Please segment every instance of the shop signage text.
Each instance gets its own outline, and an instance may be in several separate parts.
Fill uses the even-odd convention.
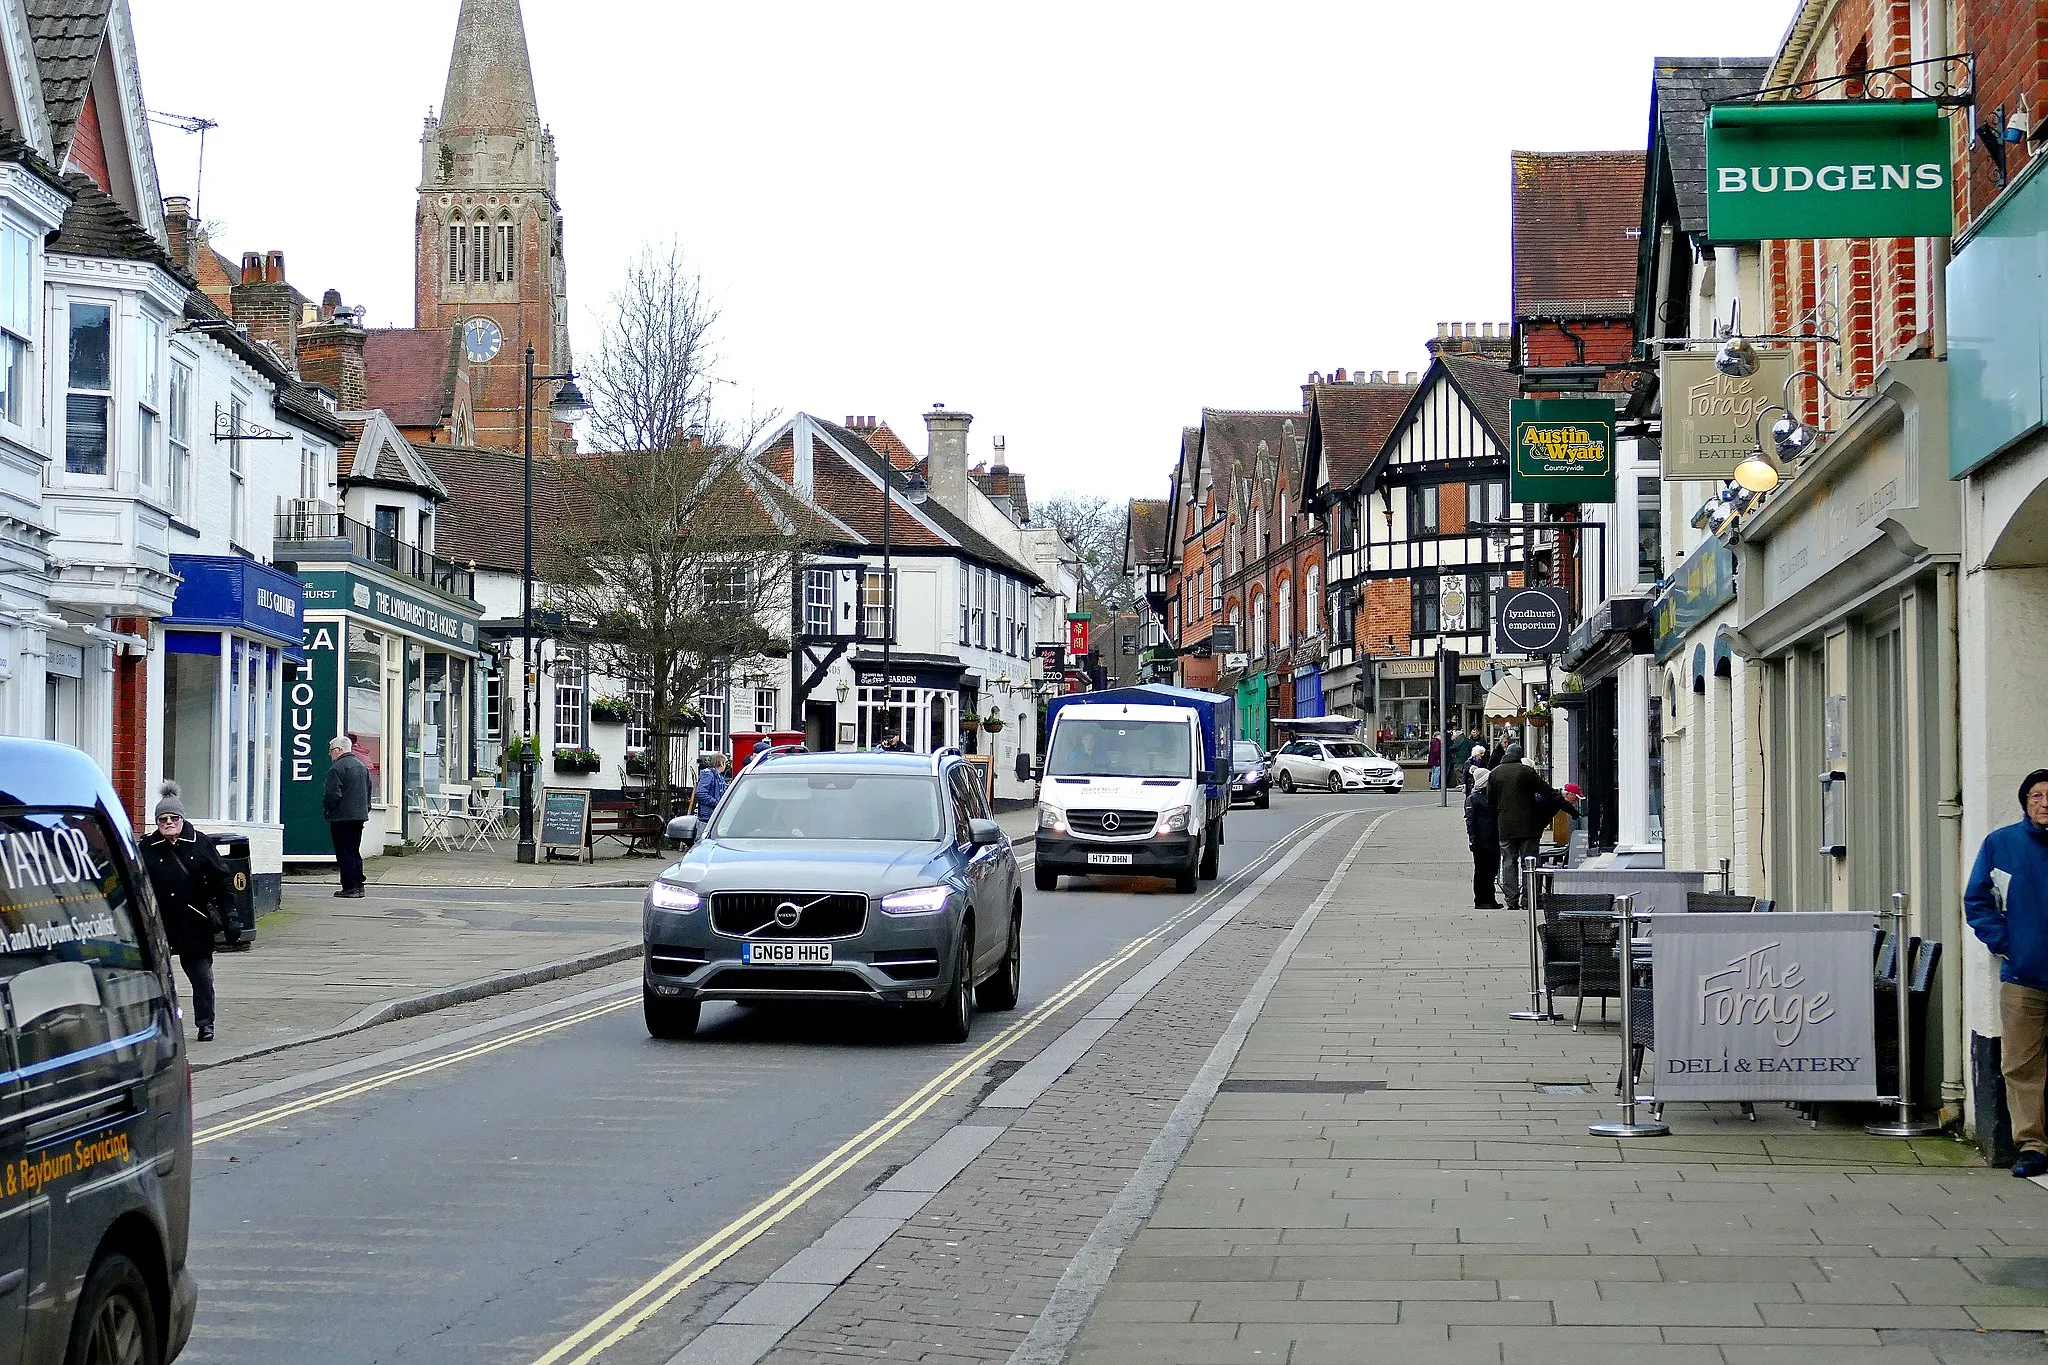
[[[174,627],[215,626],[265,635],[286,644],[296,644],[299,638],[302,591],[300,581],[274,568],[237,556],[173,556],[172,568],[182,578],[167,625]]]
[[[1507,594],[1500,606],[1496,626],[1495,652],[1504,655],[1542,656],[1555,653],[1562,649],[1570,634],[1570,601],[1562,589],[1540,586],[1517,589]]]
[[[288,857],[332,855],[332,848],[321,802],[330,761],[326,744],[340,732],[339,699],[339,661],[344,623],[327,620],[306,623],[303,633],[304,662],[297,664],[293,676],[286,682],[280,807],[285,827],[284,850]]]
[[[362,578],[352,572],[317,570],[303,572],[305,610],[349,610],[372,617],[473,654],[477,651],[477,625],[475,619],[451,611],[446,604],[440,604]]]
[[[1521,503],[1612,503],[1615,496],[1614,441],[1615,406],[1612,398],[1570,398],[1566,399],[1516,399],[1511,402],[1512,441],[1509,500]]]
[[[1657,1100],[1668,1101],[1873,1100],[1877,1095],[1869,914],[1858,912],[1813,912],[1796,915],[1680,914],[1656,916],[1653,941]]]
[[[1076,657],[1088,654],[1090,646],[1090,615],[1084,613],[1068,615],[1068,652]]]
[[[1711,352],[1665,352],[1660,365],[1660,387],[1665,407],[1661,459],[1666,480],[1731,478],[1737,465],[1759,447],[1760,436],[1768,431],[1769,422],[1758,420],[1765,408],[1782,405],[1784,387],[1794,368],[1788,350],[1758,351],[1759,367],[1755,375],[1739,378],[1718,372]]]
[[[1883,237],[1947,237],[1953,232],[1949,131],[1941,110],[1932,100],[1730,104],[1711,109],[1706,123],[1708,236],[1717,241]]]
[[[1656,659],[1662,663],[1681,649],[1686,636],[1736,598],[1736,567],[1733,549],[1717,536],[1710,536],[1686,559],[1654,606],[1654,647]]]

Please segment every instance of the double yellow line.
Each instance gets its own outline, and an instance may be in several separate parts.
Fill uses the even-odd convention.
[[[195,1132],[195,1148],[301,1114],[546,1035],[625,1008],[637,1002],[628,996],[449,1053],[249,1114]]]
[[[1096,965],[1024,1016],[937,1074],[887,1114],[839,1146],[782,1187],[668,1264],[643,1284],[540,1357],[533,1365],[587,1365],[643,1325],[676,1297],[793,1213],[917,1120],[994,1058],[1123,964],[1242,881],[1247,884],[1261,868],[1307,831],[1341,816],[1333,813],[1307,822],[1279,839],[1233,879]]]

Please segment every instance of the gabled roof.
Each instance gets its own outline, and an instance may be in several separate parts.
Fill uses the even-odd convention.
[[[436,554],[448,560],[506,572],[519,572],[523,564],[524,460],[520,454],[472,447],[431,445],[416,450],[447,491],[448,500],[437,519],[435,531]],[[554,460],[538,459],[533,462],[533,505],[537,528],[569,514],[566,487]],[[536,534],[536,551],[543,538]]]
[[[1020,523],[1029,520],[1029,506],[1026,475],[1005,465],[990,467],[978,464],[968,470],[969,479],[991,500],[1002,499],[1007,500],[1014,520]]]
[[[1512,314],[1518,319],[1536,316],[1614,317],[1632,314],[1637,274],[1637,234],[1641,232],[1645,153],[1634,151],[1581,152],[1550,154],[1518,151],[1512,154]]]
[[[891,493],[891,543],[909,553],[955,550],[966,557],[1033,582],[1043,581],[1035,571],[983,536],[934,497],[914,506],[904,494],[906,471],[895,466],[859,434],[840,425],[800,412],[777,428],[758,448],[758,459],[766,469],[794,489],[796,431],[799,421],[807,425],[811,442],[811,498],[847,533],[846,545],[863,547],[880,544],[883,486],[885,477]]]
[[[460,344],[457,328],[442,329],[373,329],[366,331],[364,349],[366,400],[388,413],[398,426],[414,428],[439,426],[452,413],[457,365],[454,347]]]
[[[1132,499],[1127,505],[1126,529],[1123,565],[1125,572],[1134,572],[1146,566],[1168,563],[1174,556],[1170,544],[1171,507],[1167,501],[1154,499]]]
[[[1376,488],[1403,433],[1423,415],[1432,389],[1439,383],[1448,384],[1503,452],[1511,447],[1511,403],[1519,394],[1518,378],[1499,361],[1439,352],[1434,358],[1381,447],[1357,484],[1368,493]]]
[[[1312,496],[1326,486],[1333,490],[1347,489],[1361,479],[1390,437],[1418,386],[1404,383],[1352,383],[1319,384],[1312,388],[1303,483],[1304,496]]]
[[[383,410],[341,412],[337,417],[352,434],[340,446],[341,481],[344,486],[373,485],[418,492],[445,502],[450,491]]]
[[[1708,109],[1714,104],[1754,92],[1765,84],[1772,63],[1770,58],[1659,58],[1655,59],[1649,133],[1651,152],[1660,154],[1676,201],[1677,220],[1682,232],[1706,232],[1706,168],[1704,124]]]
[[[90,87],[100,50],[105,38],[114,0],[27,0],[30,28],[40,72],[45,110],[50,122],[53,160],[61,167],[73,139]]]

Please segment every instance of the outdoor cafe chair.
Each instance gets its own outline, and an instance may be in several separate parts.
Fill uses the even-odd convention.
[[[1685,908],[1688,913],[1752,913],[1760,908],[1758,899],[1750,896],[1717,892],[1687,891]]]
[[[1543,943],[1544,983],[1548,995],[1571,994],[1579,989],[1584,936],[1588,926],[1606,926],[1612,915],[1613,898],[1608,894],[1552,892],[1539,895],[1542,922],[1538,930]]]

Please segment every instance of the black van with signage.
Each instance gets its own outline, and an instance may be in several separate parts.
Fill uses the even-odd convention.
[[[167,946],[126,815],[98,766],[76,748],[42,741],[0,738],[0,1141],[0,1361],[157,1365],[175,1358],[190,1335],[198,1296],[187,1262],[192,1154],[190,1079]]]

